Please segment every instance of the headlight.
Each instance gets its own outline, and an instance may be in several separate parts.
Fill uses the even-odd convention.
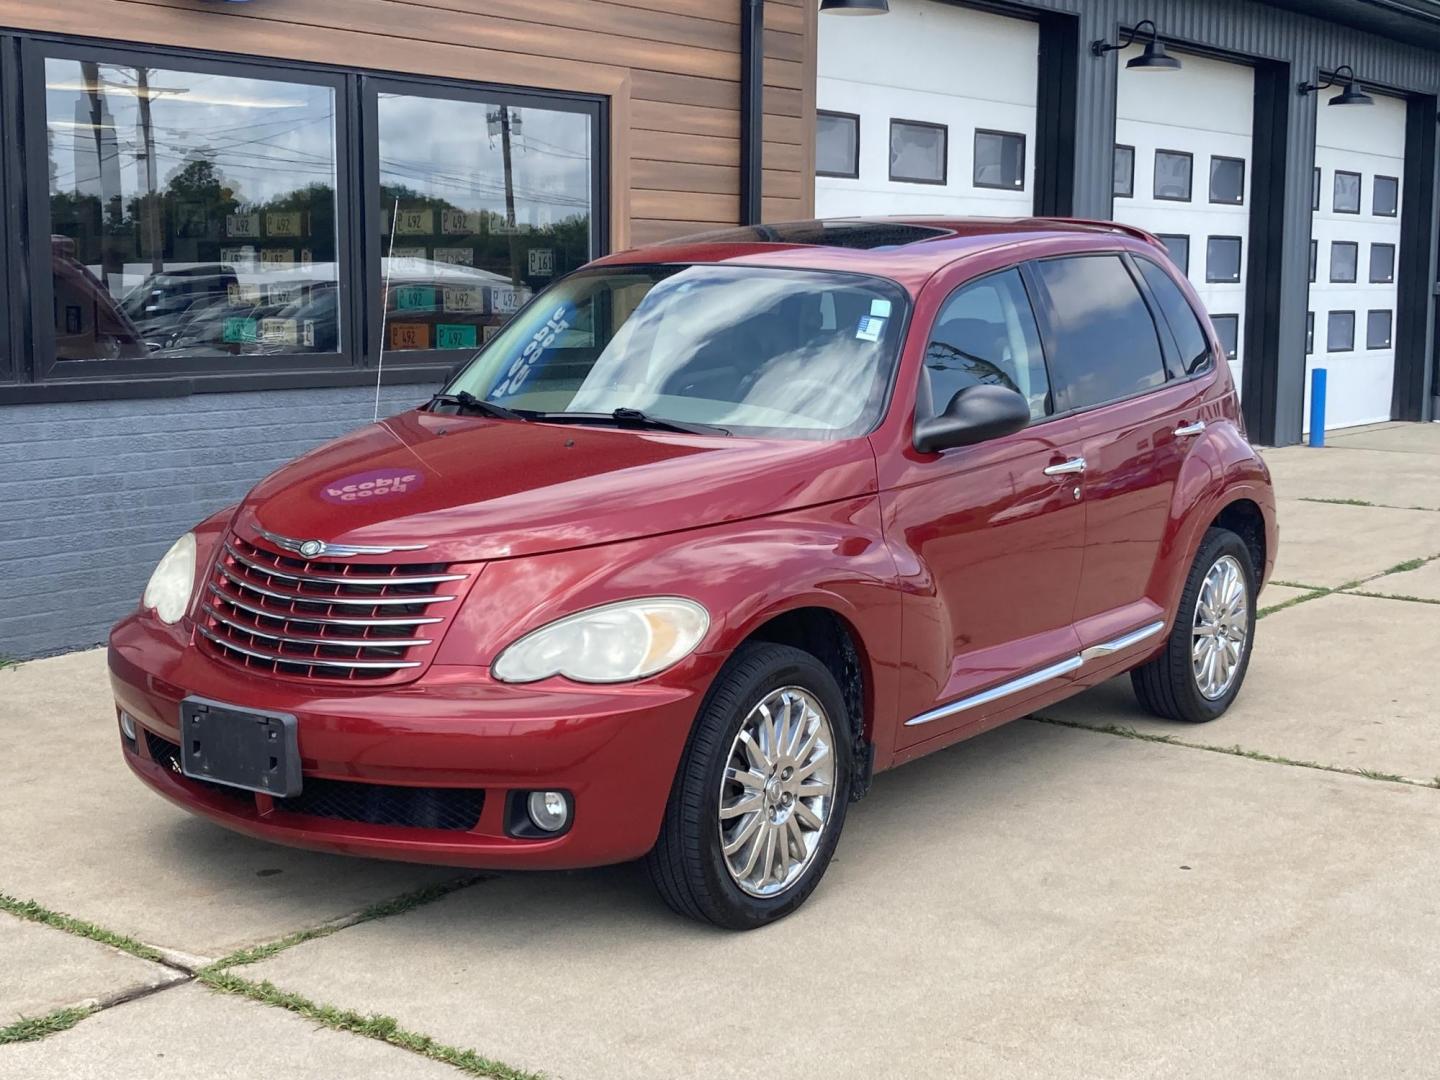
[[[501,652],[491,670],[499,681],[518,683],[537,681],[558,674],[579,682],[608,683],[628,681],[653,675],[680,661],[698,645],[709,627],[709,614],[700,604],[681,598],[658,597],[626,601],[598,607],[556,621],[517,640]]]
[[[143,607],[154,610],[161,621],[173,625],[182,618],[188,608],[193,588],[196,558],[196,541],[193,533],[187,533],[174,544],[160,561],[152,575],[143,594]]]

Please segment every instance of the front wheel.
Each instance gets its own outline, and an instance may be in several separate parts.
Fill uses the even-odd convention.
[[[848,804],[852,773],[850,723],[842,693],[829,669],[809,653],[784,645],[753,643],[742,646],[721,672],[698,718],[675,781],[658,841],[645,863],[661,897],[677,912],[730,929],[752,929],[780,919],[800,906],[818,884],[836,848]]]
[[[1210,528],[1204,536],[1183,591],[1174,626],[1163,652],[1131,673],[1135,694],[1144,707],[1162,718],[1202,723],[1222,715],[1234,700],[1245,677],[1252,650],[1256,603],[1256,577],[1248,548],[1239,536],[1225,529]]]

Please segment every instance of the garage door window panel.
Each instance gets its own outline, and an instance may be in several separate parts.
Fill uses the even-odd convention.
[[[1012,268],[966,284],[948,298],[936,320],[925,355],[924,372],[933,416],[942,412],[956,392],[974,385],[997,385],[1020,392],[1029,402],[1032,419],[1039,419],[1052,412],[1050,383],[1034,314],[1019,271]]]
[[[1361,173],[1337,170],[1334,174],[1332,205],[1332,212],[1347,214],[1360,214],[1362,187],[1362,178]]]
[[[1330,250],[1329,282],[1334,283],[1353,283],[1357,282],[1358,258],[1358,243],[1350,241],[1332,241]]]
[[[1243,205],[1245,186],[1245,159],[1217,155],[1210,158],[1210,175],[1209,202],[1214,204]]]
[[[1112,254],[1045,259],[1033,265],[1048,298],[1047,315],[1050,325],[1054,377],[1061,385],[1060,398],[1066,410],[1087,408],[1130,397],[1158,387],[1167,379],[1157,326],[1134,278],[1121,258]]]
[[[899,182],[942,185],[947,183],[948,128],[942,125],[918,121],[892,120],[890,126],[890,157],[889,180]]]
[[[1374,179],[1372,191],[1372,213],[1377,216],[1390,217],[1398,217],[1399,189],[1399,181],[1396,177],[1377,175]]]
[[[1171,333],[1177,347],[1181,370],[1176,375],[1185,376],[1197,374],[1209,369],[1212,361],[1210,343],[1199,318],[1180,288],[1163,268],[1148,259],[1136,258],[1136,263]]]
[[[1135,147],[1126,145],[1116,145],[1114,149],[1112,194],[1117,197],[1130,198],[1134,196],[1134,181]]]
[[[1209,236],[1207,240],[1206,283],[1237,283],[1241,280],[1242,258],[1242,238],[1238,236]]]
[[[1387,310],[1371,310],[1367,312],[1366,350],[1385,350],[1391,348],[1392,340],[1392,311]]]
[[[1370,247],[1369,270],[1369,283],[1392,283],[1394,279],[1396,248],[1394,244],[1386,243],[1372,243]]]
[[[1322,183],[1322,169],[1318,166],[1313,168],[1312,175],[1312,211],[1320,210]]]
[[[1190,250],[1190,236],[1183,234],[1159,234],[1157,237],[1165,247],[1172,261],[1188,276],[1189,272]]]
[[[1315,317],[1313,312],[1307,312],[1306,321],[1306,339],[1305,352],[1307,356],[1313,354],[1314,344]]]
[[[1330,311],[1327,318],[1327,338],[1326,349],[1328,353],[1349,352],[1354,350],[1355,315],[1354,311]]]
[[[1318,262],[1318,240],[1312,239],[1309,244],[1309,282],[1314,284],[1317,280]]]
[[[1189,202],[1192,198],[1193,155],[1187,152],[1168,150],[1156,150],[1154,161],[1153,194],[1156,200]]]
[[[980,129],[975,132],[973,149],[974,153],[972,182],[975,187],[1018,191],[1024,188],[1026,142],[1024,134]]]
[[[858,158],[860,131],[860,116],[853,114],[819,110],[817,116],[816,175],[854,179],[858,178]]]
[[[1239,318],[1237,314],[1219,314],[1211,316],[1211,320],[1222,348],[1228,360],[1235,361],[1238,357]]]

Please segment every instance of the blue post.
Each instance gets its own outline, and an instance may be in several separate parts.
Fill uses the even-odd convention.
[[[1312,447],[1323,447],[1325,443],[1326,381],[1326,370],[1323,366],[1311,369],[1310,427],[1308,444]]]

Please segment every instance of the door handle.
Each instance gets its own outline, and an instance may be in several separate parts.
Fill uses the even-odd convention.
[[[1206,428],[1206,424],[1202,419],[1195,422],[1181,425],[1175,429],[1173,434],[1177,437],[1187,437],[1197,435],[1203,432]]]
[[[1075,457],[1059,463],[1053,464],[1044,468],[1044,474],[1048,476],[1055,476],[1084,473],[1086,466],[1086,459],[1082,457]]]

